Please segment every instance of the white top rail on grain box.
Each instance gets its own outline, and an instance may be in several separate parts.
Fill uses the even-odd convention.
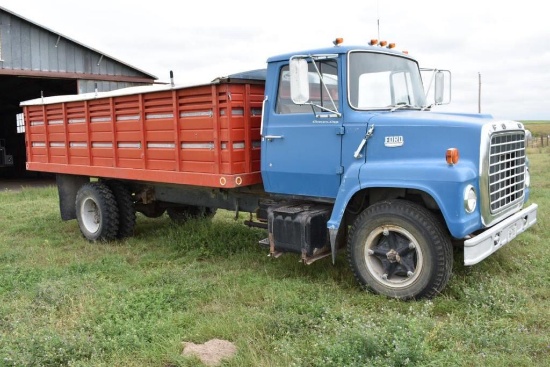
[[[19,106],[43,105],[67,102],[90,100],[113,97],[146,93],[151,92],[156,92],[174,90],[197,86],[216,84],[217,83],[205,83],[203,84],[183,85],[173,86],[169,84],[165,85],[152,85],[128,87],[105,92],[94,92],[79,94],[54,96],[34,99],[21,102]]]

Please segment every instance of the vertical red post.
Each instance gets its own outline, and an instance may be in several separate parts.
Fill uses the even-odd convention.
[[[179,111],[178,94],[176,90],[172,90],[172,100],[173,122],[174,135],[175,157],[176,163],[175,168],[176,172],[180,172],[182,164],[180,156],[181,154],[181,143],[180,138],[179,117],[180,113]]]
[[[138,120],[140,131],[140,136],[141,142],[140,140],[142,151],[142,168],[145,169],[147,168],[147,143],[145,135],[145,120],[144,95],[140,94],[136,96],[139,100],[139,122]]]
[[[110,108],[111,128],[111,139],[112,145],[113,163],[113,167],[117,167],[119,166],[118,157],[118,147],[116,133],[117,133],[116,128],[116,117],[114,105],[114,98],[110,96],[109,101]]]
[[[46,105],[42,105],[42,109],[44,128],[44,139],[46,158],[46,163],[50,163],[50,157],[49,136],[48,121],[47,110]]]
[[[217,85],[212,85],[211,89],[211,93],[213,117],[213,133],[214,155],[214,173],[219,174],[221,170],[221,158],[220,127],[220,123],[219,119],[220,113],[219,103],[217,89]]]
[[[233,141],[234,143],[233,135],[234,133],[232,128],[233,110],[233,99],[231,91],[230,84],[226,84],[225,87],[226,91],[225,94],[226,102],[227,132],[228,139],[227,144],[228,160],[229,174],[232,174],[234,170],[233,164],[234,160],[234,146]]]
[[[64,135],[65,155],[65,163],[68,164],[70,163],[69,154],[70,154],[69,147],[70,144],[68,136],[68,120],[66,108],[66,103],[62,103],[61,106],[62,112],[62,116]]]
[[[245,157],[245,173],[249,173],[252,172],[252,164],[251,153],[252,149],[251,126],[251,114],[252,114],[250,102],[251,98],[250,91],[250,84],[245,84],[244,103],[243,111],[244,125],[244,141]]]
[[[90,124],[91,122],[89,110],[89,102],[87,99],[84,103],[85,119],[86,133],[87,141],[88,163],[89,166],[92,166],[92,140],[90,130]]]
[[[32,149],[31,150],[32,141],[30,141],[31,131],[29,108],[31,107],[27,106],[25,107],[24,108],[24,114],[25,134],[26,152],[27,158],[27,162],[33,162]]]

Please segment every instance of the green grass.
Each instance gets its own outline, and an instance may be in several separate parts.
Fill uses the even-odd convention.
[[[547,136],[550,134],[550,121],[538,121],[530,120],[528,121],[521,121],[525,124],[526,130],[527,128],[531,132],[534,137]]]
[[[464,268],[457,252],[453,276],[444,293],[432,300],[401,302],[363,292],[355,282],[342,252],[334,267],[328,258],[305,267],[294,254],[271,260],[257,242],[266,236],[264,231],[246,227],[229,212],[220,211],[212,221],[192,221],[182,226],[173,225],[166,216],[154,220],[139,215],[136,236],[125,241],[107,244],[90,244],[81,237],[76,221],[64,222],[59,218],[56,188],[0,192],[0,366],[150,366],[167,367],[200,365],[197,359],[181,356],[183,340],[200,344],[213,338],[227,339],[237,344],[238,354],[222,366],[298,366],[302,367],[353,366],[546,366],[550,355],[550,320],[549,316],[550,252],[547,240],[550,236],[550,148],[538,148],[529,150],[533,186],[531,201],[539,204],[538,222],[535,227],[478,265]]]

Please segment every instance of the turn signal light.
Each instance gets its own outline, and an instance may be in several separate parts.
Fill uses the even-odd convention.
[[[458,163],[459,159],[459,152],[457,148],[448,148],[446,152],[446,162],[450,165],[454,165]]]

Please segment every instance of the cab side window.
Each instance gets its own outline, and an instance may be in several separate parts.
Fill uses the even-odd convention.
[[[309,80],[310,102],[314,104],[333,108],[332,100],[336,104],[338,100],[338,87],[337,64],[335,60],[329,60],[315,63],[322,76],[322,83],[320,77],[311,61],[308,66],[309,70]],[[289,69],[288,64],[281,69],[279,81],[276,108],[276,112],[280,114],[313,113],[316,108],[308,104],[304,105],[298,105],[293,103],[291,99]]]

